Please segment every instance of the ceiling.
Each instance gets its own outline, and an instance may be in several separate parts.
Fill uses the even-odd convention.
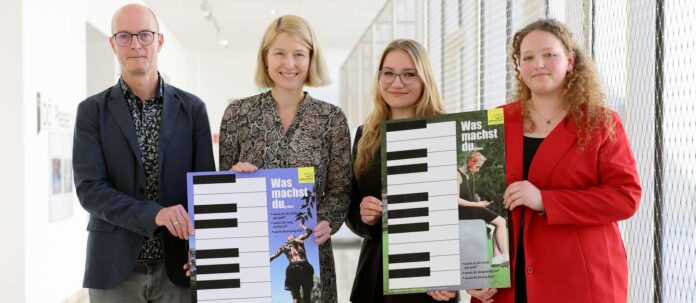
[[[219,43],[214,24],[205,19],[201,7],[202,3],[206,3],[219,26],[221,38],[229,41],[228,51],[256,51],[266,28],[271,21],[281,15],[290,14],[298,15],[306,19],[317,33],[322,48],[329,50],[348,50],[352,49],[385,4],[386,0],[205,0],[146,0],[147,4],[157,13],[158,17],[187,49],[204,51],[224,49]]]

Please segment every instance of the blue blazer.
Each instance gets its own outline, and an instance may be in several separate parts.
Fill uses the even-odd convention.
[[[133,268],[138,257],[144,240],[156,234],[155,216],[162,208],[179,204],[187,208],[187,194],[186,173],[194,171],[215,171],[210,128],[205,105],[198,97],[165,83],[163,90],[164,100],[158,151],[159,161],[159,202],[146,201],[144,169],[134,124],[121,88],[118,84],[81,102],[77,110],[73,147],[73,162],[76,193],[83,208],[89,212],[88,235],[85,272],[83,287],[103,289],[116,287],[124,281]],[[174,237],[165,228],[161,228],[167,273],[171,281],[180,286],[189,286],[189,281],[181,267],[187,262],[187,242]]]

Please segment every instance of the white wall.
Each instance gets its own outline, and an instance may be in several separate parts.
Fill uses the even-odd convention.
[[[49,222],[49,175],[48,132],[36,133],[36,111],[36,98],[36,92],[40,92],[44,101],[49,100],[64,112],[74,113],[78,101],[84,98],[86,85],[85,70],[85,10],[76,9],[84,6],[85,0],[58,1],[38,0],[23,0],[23,19],[24,56],[23,61],[24,87],[23,98],[26,110],[24,114],[24,136],[25,208],[24,225],[26,229],[25,247],[26,267],[26,302],[56,302],[66,298],[80,288],[84,263],[85,231],[86,218],[83,212],[78,211],[77,201],[73,205],[73,216],[64,220]]]
[[[188,65],[191,66],[191,84],[190,91],[197,95],[206,103],[212,132],[219,133],[220,123],[225,109],[229,101],[254,95],[262,91],[253,84],[257,58],[257,49],[240,49],[230,45],[230,48],[203,52],[190,52]],[[306,87],[307,91],[315,98],[334,104],[339,105],[340,101],[340,67],[350,50],[341,50],[325,49],[325,53],[331,85],[318,88]],[[217,162],[217,146],[215,146],[216,160]]]
[[[20,0],[4,1],[0,13],[0,28],[7,29],[3,36],[3,41],[0,45],[0,57],[7,59],[3,61],[3,71],[0,75],[0,102],[3,106],[0,116],[0,136],[3,140],[3,147],[0,153],[0,165],[6,173],[0,174],[0,181],[3,195],[2,210],[3,214],[0,223],[0,228],[3,232],[2,256],[0,260],[0,266],[5,274],[0,277],[0,292],[3,301],[12,302],[23,302],[25,298],[25,274],[24,219],[24,201],[23,136],[23,126],[22,81],[22,6]]]

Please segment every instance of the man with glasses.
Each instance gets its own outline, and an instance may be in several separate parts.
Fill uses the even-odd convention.
[[[143,5],[131,4],[117,9],[112,20],[112,36],[109,41],[121,67],[121,77],[116,85],[81,102],[77,111],[73,150],[74,175],[77,194],[81,204],[89,213],[86,269],[83,286],[89,288],[90,302],[190,302],[189,281],[182,267],[187,261],[187,239],[194,231],[186,209],[186,172],[215,170],[210,130],[205,104],[195,96],[165,83],[157,69],[157,56],[164,42],[154,13]]]

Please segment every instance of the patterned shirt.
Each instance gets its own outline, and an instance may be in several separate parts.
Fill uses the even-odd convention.
[[[283,128],[276,108],[276,103],[270,91],[233,102],[227,108],[223,117],[220,133],[220,170],[228,170],[238,162],[248,162],[260,168],[279,168],[313,166],[315,170],[315,182],[318,201],[317,211],[318,219],[328,221],[333,233],[339,229],[343,222],[348,209],[351,165],[350,148],[350,137],[346,117],[338,107],[311,97],[305,92],[305,97],[298,105],[296,116],[286,133]],[[320,247],[320,260],[322,287],[322,302],[337,302],[336,293],[335,269],[331,247],[332,242],[328,241]]]
[[[143,101],[131,92],[121,77],[119,82],[131,114],[137,136],[142,158],[141,161],[143,163],[146,180],[146,186],[145,190],[146,198],[154,204],[159,198],[159,169],[158,146],[163,106],[163,79],[159,75],[159,84],[156,96]],[[155,260],[162,259],[163,254],[161,233],[156,233],[155,236],[144,241],[139,258],[141,260]]]

